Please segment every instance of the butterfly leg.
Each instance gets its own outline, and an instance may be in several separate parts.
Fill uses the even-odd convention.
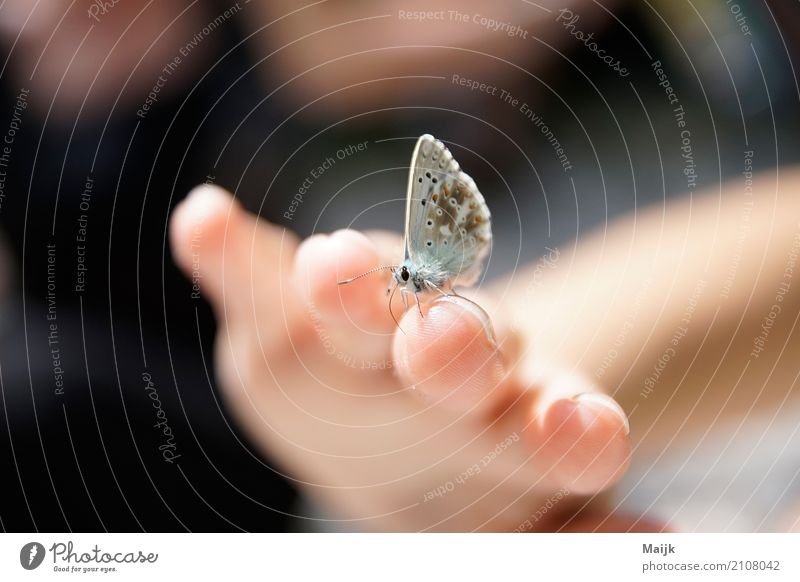
[[[408,300],[407,296],[408,292],[406,288],[405,287],[401,289],[401,297],[403,301],[405,310],[408,310],[409,305],[408,304]]]
[[[420,317],[424,318],[423,312],[422,311],[418,293],[419,292],[415,291],[414,296],[415,297],[420,316]]]
[[[401,332],[405,333],[400,326],[398,321],[393,312],[392,307],[392,302],[394,295],[400,285],[396,284],[392,289],[391,294],[389,300],[389,311],[390,315],[398,328]],[[400,290],[404,291],[405,289]],[[402,291],[401,294],[402,296]]]
[[[448,293],[438,286],[430,282],[425,283],[444,297],[449,297],[453,295],[462,297],[453,291],[452,294],[448,294]]]

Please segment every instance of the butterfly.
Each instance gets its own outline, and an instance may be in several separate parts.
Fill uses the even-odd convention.
[[[338,283],[342,285],[382,269],[391,269],[393,284],[388,291],[392,297],[399,288],[405,303],[407,293],[413,293],[421,313],[419,294],[438,293],[445,296],[457,295],[453,290],[454,285],[471,286],[479,278],[492,243],[491,214],[483,196],[470,176],[462,170],[444,143],[426,133],[417,140],[411,159],[406,198],[405,233],[405,257],[400,265],[382,266]]]

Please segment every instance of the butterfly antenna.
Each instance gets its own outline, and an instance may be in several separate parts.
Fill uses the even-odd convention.
[[[391,266],[380,266],[370,270],[358,275],[342,281],[337,282],[337,285],[342,285],[350,283],[360,278],[384,269],[395,269],[398,267],[393,265]]]

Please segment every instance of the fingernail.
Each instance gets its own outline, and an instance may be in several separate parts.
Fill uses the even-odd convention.
[[[630,435],[630,428],[629,419],[619,404],[612,398],[604,394],[592,392],[587,392],[576,395],[571,399],[580,403],[592,403],[600,405],[611,411],[621,419],[625,435]]]
[[[445,297],[441,296],[434,300],[433,304],[446,301],[457,305],[468,313],[476,318],[482,325],[486,337],[493,348],[497,349],[497,343],[495,333],[489,316],[477,303],[462,297],[454,295],[449,295]]]

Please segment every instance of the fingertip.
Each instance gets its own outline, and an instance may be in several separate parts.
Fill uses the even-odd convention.
[[[571,397],[560,398],[548,404],[538,403],[534,405],[533,418],[526,433],[529,441],[536,450],[536,457],[544,470],[548,471],[556,486],[563,486],[578,494],[594,494],[611,486],[623,475],[628,466],[631,452],[628,420],[621,408],[613,399],[602,393],[590,392]]]
[[[329,238],[328,234],[315,234],[303,240],[302,240],[297,249],[295,256],[293,275],[298,293],[305,302],[311,302],[313,297],[312,290],[319,286],[319,275],[316,267],[318,260],[319,253],[324,250],[326,243]]]
[[[385,278],[377,274],[343,285],[338,283],[377,267],[378,257],[374,244],[361,233],[348,229],[336,231],[329,235],[321,234],[313,235],[301,243],[296,253],[295,268],[295,284],[303,300],[317,309],[326,317],[335,319],[346,318],[366,319],[375,315],[381,299]]]
[[[192,270],[192,257],[198,255],[202,251],[206,253],[219,249],[226,232],[239,207],[234,197],[224,189],[214,185],[202,184],[192,189],[186,197],[175,207],[170,218],[169,233],[172,251],[176,261],[184,271]]]
[[[379,264],[388,264],[386,265],[396,264],[399,258],[403,256],[404,250],[404,238],[395,232],[383,230],[367,230],[365,234],[377,250]]]
[[[340,229],[332,233],[329,237],[329,242],[336,259],[336,269],[333,270],[337,283],[363,272],[377,265],[378,255],[374,243],[362,233],[351,229]]]
[[[455,411],[483,411],[496,401],[505,388],[505,366],[495,343],[490,321],[480,308],[461,298],[449,297],[438,299],[424,308],[422,318],[416,308],[409,309],[400,322],[401,331],[396,332],[393,344],[393,354],[403,380],[412,385],[425,400]]]
[[[630,434],[630,429],[629,420],[625,412],[616,400],[606,394],[599,392],[583,392],[571,398],[580,404],[594,409],[597,415],[616,432],[618,431],[627,436]]]

